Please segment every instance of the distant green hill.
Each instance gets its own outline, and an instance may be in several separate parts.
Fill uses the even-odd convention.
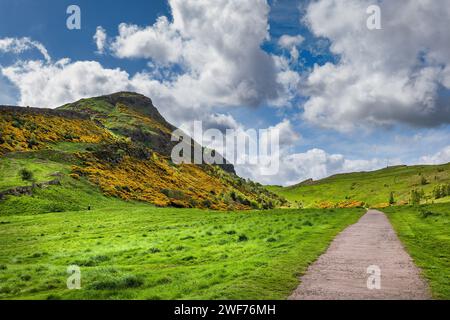
[[[399,166],[385,168],[371,172],[360,172],[334,175],[319,181],[307,180],[299,184],[287,187],[269,186],[268,189],[303,207],[351,207],[355,206],[380,207],[388,206],[392,193],[395,206],[411,202],[411,192],[416,191],[419,196],[421,203],[442,202],[450,202],[450,198],[448,194],[450,183],[450,163],[449,164],[439,165]]]

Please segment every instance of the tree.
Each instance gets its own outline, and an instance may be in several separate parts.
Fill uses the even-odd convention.
[[[427,179],[423,176],[422,175],[420,184],[423,185],[427,185],[428,183]]]
[[[416,205],[420,204],[421,198],[422,196],[420,191],[416,190],[411,190],[411,195],[410,200],[411,204]]]
[[[446,197],[446,196],[450,195],[450,184],[446,184],[448,185],[438,185],[434,187],[433,191],[433,195],[435,199],[438,199]]]
[[[433,190],[433,194],[435,199],[438,199],[442,197],[441,191],[441,187],[438,185],[436,186],[435,186]]]
[[[445,197],[449,195],[450,195],[449,190],[450,192],[450,184],[446,184],[448,185],[442,185],[441,188],[441,192],[440,190],[441,196],[441,197]]]
[[[391,205],[395,204],[394,194],[395,193],[391,191],[390,194],[389,200],[389,204]]]

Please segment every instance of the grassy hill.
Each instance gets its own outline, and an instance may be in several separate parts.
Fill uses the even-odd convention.
[[[302,207],[320,207],[324,208],[361,206],[372,207],[388,207],[391,199],[391,192],[393,197],[393,204],[398,205],[411,203],[411,192],[416,190],[420,197],[420,203],[437,203],[450,201],[448,191],[450,183],[450,164],[438,165],[400,166],[386,168],[371,172],[361,172],[335,175],[318,181],[308,180],[302,183],[289,187],[271,186],[267,188]],[[446,192],[435,193],[438,187]]]
[[[228,164],[218,166],[206,165],[173,164],[170,158],[170,153],[175,142],[171,142],[171,133],[175,128],[162,117],[149,98],[133,93],[121,92],[116,94],[81,100],[61,107],[56,110],[0,106],[0,198],[4,199],[0,204],[3,213],[19,210],[9,204],[27,199],[15,199],[23,195],[33,195],[33,212],[52,212],[51,207],[64,211],[85,208],[100,199],[113,197],[128,201],[144,201],[160,206],[207,208],[222,210],[272,208],[285,204],[285,199],[268,191],[259,184],[244,180],[235,174],[233,166]],[[70,202],[48,200],[51,192],[66,195],[74,200]],[[23,180],[19,174],[24,169],[31,173],[32,179]],[[93,194],[102,196],[94,198]]]

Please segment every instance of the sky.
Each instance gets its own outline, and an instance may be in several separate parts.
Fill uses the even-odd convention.
[[[238,130],[277,128],[280,133],[280,168],[276,175],[263,175],[251,165],[236,166],[239,175],[267,184],[290,185],[310,178],[318,179],[337,173],[377,169],[396,164],[434,164],[450,162],[450,39],[448,35],[450,20],[450,0],[402,0],[398,1],[368,0],[255,0],[249,1],[227,0],[178,0],[128,1],[0,0],[0,104],[53,108],[82,98],[122,91],[135,91],[150,97],[164,117],[175,125],[186,128],[193,120],[201,120],[207,128],[233,129]],[[78,5],[81,13],[81,29],[69,30],[66,24],[69,5]],[[367,26],[368,6],[379,5],[381,29],[370,30]]]

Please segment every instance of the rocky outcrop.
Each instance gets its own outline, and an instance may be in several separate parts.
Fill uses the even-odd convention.
[[[61,183],[59,179],[55,179],[49,181],[37,183],[32,186],[21,186],[2,191],[0,191],[0,200],[4,200],[6,196],[15,196],[32,195],[35,188],[38,188],[43,189],[50,186],[55,185],[60,185]]]

